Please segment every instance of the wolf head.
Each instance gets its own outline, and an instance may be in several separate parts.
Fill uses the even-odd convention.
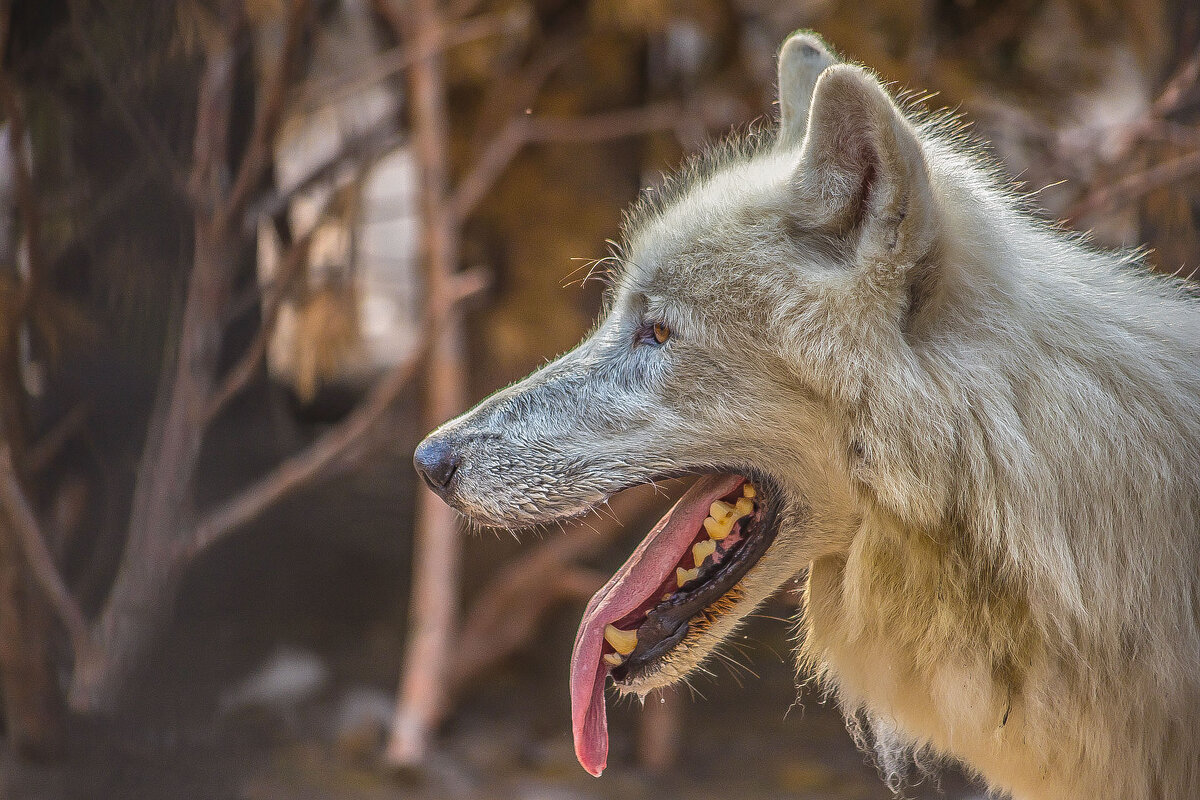
[[[936,491],[898,491],[891,464],[933,487],[941,463],[936,432],[924,437],[875,423],[877,406],[904,397],[915,420],[927,411],[912,391],[895,391],[914,371],[913,341],[936,334],[942,211],[935,202],[932,174],[919,133],[876,79],[861,67],[840,64],[816,35],[799,32],[786,41],[779,56],[779,132],[728,144],[641,200],[629,216],[607,307],[596,329],[575,349],[433,432],[419,447],[414,460],[428,484],[461,513],[486,526],[525,527],[584,513],[618,491],[668,477],[703,476],[588,607],[572,663],[572,692],[577,750],[585,767],[597,775],[605,762],[603,686],[610,671],[622,691],[642,693],[680,679],[702,662],[747,614],[816,558],[848,550],[868,504],[918,519],[938,514],[944,500]]]

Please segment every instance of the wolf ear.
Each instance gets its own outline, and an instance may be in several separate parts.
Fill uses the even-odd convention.
[[[837,64],[822,72],[815,87],[807,133],[793,183],[796,192],[795,215],[800,226],[836,235],[857,235],[856,260],[882,279],[889,274],[898,279],[911,278],[910,269],[931,251],[936,233],[937,218],[928,169],[918,135],[877,80],[859,67]]]
[[[780,128],[778,144],[783,147],[799,144],[804,138],[815,86],[821,73],[837,61],[820,37],[811,31],[797,31],[786,40],[780,50],[778,60],[778,77],[780,116]]]

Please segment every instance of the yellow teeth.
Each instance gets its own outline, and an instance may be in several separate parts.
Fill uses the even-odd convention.
[[[612,667],[620,666],[623,662],[623,657],[617,653],[605,653],[602,657],[603,661]]]
[[[612,646],[615,651],[623,656],[628,655],[633,652],[637,645],[637,630],[625,631],[617,629],[611,624],[607,624],[604,630],[604,639]]]
[[[700,570],[697,568],[686,570],[678,566],[676,570],[677,584],[680,588],[688,582],[697,578]]]
[[[728,536],[735,521],[730,517],[724,522],[719,522],[711,516],[704,519],[704,526],[707,533],[711,540],[722,540]]]
[[[743,497],[752,499],[756,497],[757,493],[755,487],[749,483],[744,484],[742,489]]]
[[[751,514],[754,507],[754,501],[748,497],[739,498],[734,505],[718,500],[710,505],[710,516],[705,519],[703,524],[710,539],[720,541],[727,537],[738,520]],[[744,493],[749,484],[746,484],[743,488]],[[754,491],[751,486],[750,491]]]
[[[719,500],[712,503],[710,507],[710,516],[716,520],[722,522],[733,515],[735,508],[734,506],[724,501]]]
[[[698,542],[693,545],[692,551],[695,565],[698,567],[710,556],[715,552],[717,546],[715,540],[709,539]]]

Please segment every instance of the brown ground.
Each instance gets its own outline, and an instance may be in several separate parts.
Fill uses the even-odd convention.
[[[391,454],[366,465],[355,477],[297,499],[220,549],[194,570],[178,608],[176,624],[141,677],[122,721],[74,720],[69,760],[51,765],[17,764],[6,749],[0,762],[4,796],[16,800],[300,800],[327,798],[363,800],[488,798],[522,800],[703,798],[884,800],[892,796],[850,740],[836,711],[809,694],[797,705],[788,653],[789,626],[772,618],[789,613],[784,603],[769,608],[749,627],[739,659],[757,674],[716,666],[716,677],[697,680],[695,697],[679,696],[683,722],[678,765],[656,776],[638,766],[634,745],[640,708],[610,700],[611,766],[602,779],[592,779],[576,764],[571,747],[566,666],[581,608],[564,608],[547,622],[538,645],[519,654],[474,687],[448,725],[425,775],[392,776],[379,765],[380,731],[363,717],[347,722],[348,695],[367,699],[366,706],[387,710],[399,660],[408,558],[407,495],[396,483],[409,480],[407,442],[399,441]],[[295,698],[222,712],[222,699],[282,646],[312,653],[329,675],[322,685]],[[473,538],[468,546],[468,585],[475,585],[489,562],[522,546],[505,539]],[[983,796],[954,774],[943,779],[944,797],[956,800]],[[913,797],[939,797],[927,781],[907,793]],[[211,471],[223,482],[237,482],[238,468]],[[254,469],[247,444],[241,468]]]
[[[187,800],[196,799],[295,800],[338,798],[369,800],[492,798],[508,800],[558,800],[691,798],[886,800],[890,794],[849,738],[836,711],[808,695],[794,706],[789,667],[774,651],[782,651],[785,626],[762,619],[751,626],[745,659],[760,676],[741,675],[742,686],[718,668],[719,680],[702,679],[696,688],[706,697],[678,697],[684,721],[678,766],[658,776],[638,767],[634,750],[639,709],[625,702],[611,705],[612,766],[600,780],[591,778],[574,762],[566,697],[566,665],[574,612],[554,620],[549,657],[527,652],[477,689],[450,723],[425,775],[393,777],[379,767],[374,728],[338,729],[338,710],[348,690],[374,688],[385,699],[392,665],[371,659],[378,642],[343,643],[324,653],[334,678],[313,696],[281,709],[248,709],[223,718],[218,711],[221,686],[237,681],[251,654],[263,650],[237,622],[198,621],[178,631],[141,689],[136,722],[102,725],[80,722],[74,729],[71,758],[64,766],[16,766],[7,753],[2,766],[7,798],[49,800]],[[910,797],[982,798],[953,773],[943,778],[941,796],[928,781],[908,791]]]

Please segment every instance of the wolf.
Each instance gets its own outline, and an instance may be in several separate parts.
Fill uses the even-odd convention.
[[[779,51],[779,127],[729,140],[638,201],[628,215],[601,321],[578,347],[433,432],[414,453],[418,472],[449,504],[477,523],[516,529],[580,515],[626,487],[694,475],[691,486],[586,607],[569,667],[573,734],[580,764],[598,776],[608,759],[604,688],[640,695],[683,679],[720,646],[752,610],[791,579],[805,580],[798,658],[801,669],[834,695],[857,736],[873,748],[886,772],[927,757],[951,758],[982,778],[996,794],[1031,800],[1200,798],[1200,309],[1183,282],[1152,275],[1136,255],[1106,252],[1040,218],[948,114],[927,113],[897,100],[867,68],[840,62],[816,34],[799,31]]]

